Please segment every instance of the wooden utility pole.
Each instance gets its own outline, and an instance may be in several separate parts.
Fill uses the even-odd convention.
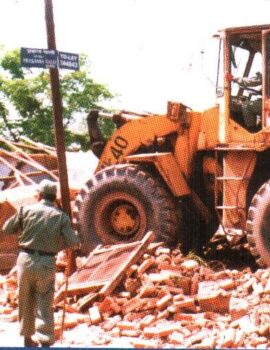
[[[65,147],[64,138],[63,115],[62,98],[60,90],[59,72],[57,68],[49,68],[50,74],[52,97],[53,108],[54,126],[56,150],[57,155],[59,175],[61,198],[62,208],[69,216],[71,219],[70,195],[68,181],[68,175],[67,171]],[[53,10],[52,0],[45,0],[45,17],[47,32],[47,37],[48,49],[57,50],[56,45]],[[67,270],[67,275],[71,274],[75,268],[75,259],[73,254],[71,254],[71,249],[68,253],[69,260]]]
[[[60,185],[62,205],[64,211],[71,216],[70,201],[67,170],[65,149],[64,138],[63,115],[62,100],[60,89],[59,75],[58,68],[49,68],[50,74],[53,108],[54,123],[55,139],[58,164]],[[47,37],[48,49],[56,50],[56,43],[54,25],[53,9],[52,0],[45,0],[45,14],[47,33]]]

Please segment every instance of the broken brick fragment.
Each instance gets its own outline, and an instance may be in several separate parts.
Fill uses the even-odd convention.
[[[120,321],[117,325],[117,327],[121,330],[137,330],[139,329],[139,325],[137,323],[133,322],[124,321]]]
[[[105,297],[103,301],[99,304],[99,309],[101,313],[109,313],[113,312],[115,313],[119,313],[121,310],[120,306],[115,302],[114,298],[110,297]]]
[[[172,295],[168,294],[166,295],[156,302],[156,305],[159,310],[162,310],[168,306],[172,299]]]
[[[231,296],[231,294],[224,292],[218,291],[216,291],[211,294],[207,294],[197,295],[197,298],[201,311],[210,311],[222,313],[225,313],[229,311],[229,307]]]
[[[156,318],[154,315],[149,315],[145,316],[141,321],[140,324],[140,328],[142,329],[149,326],[155,322]]]
[[[132,293],[136,292],[136,291],[141,285],[140,280],[136,278],[127,278],[124,283],[124,287],[128,292]]]
[[[139,294],[141,298],[148,297],[153,297],[157,295],[157,288],[152,284],[147,284],[141,288]]]
[[[137,271],[139,275],[142,275],[146,270],[155,265],[156,265],[156,261],[154,257],[151,257],[147,259],[139,266]]]
[[[126,314],[134,310],[139,311],[144,304],[145,306],[146,300],[142,299],[139,298],[141,297],[134,297],[126,302],[125,304],[121,306],[121,310],[123,314]]]
[[[230,302],[229,310],[232,320],[235,320],[247,314],[249,309],[249,305],[247,301],[243,299],[237,298],[232,298]]]
[[[91,323],[92,324],[98,324],[102,319],[101,315],[100,314],[99,310],[97,306],[92,306],[94,307],[89,308],[89,315]]]

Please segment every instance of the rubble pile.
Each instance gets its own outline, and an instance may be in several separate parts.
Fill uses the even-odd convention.
[[[195,256],[183,256],[179,248],[168,248],[161,243],[150,243],[138,262],[128,267],[125,272],[125,276],[111,295],[100,296],[95,300],[82,312],[79,308],[81,295],[69,296],[65,307],[64,339],[74,345],[106,345],[111,346],[123,338],[127,341],[130,347],[147,348],[179,347],[204,349],[209,348],[254,348],[261,349],[270,347],[270,269],[259,269],[253,272],[248,267],[241,271],[225,269],[215,270]],[[16,280],[15,276],[0,276],[0,320],[12,322],[18,319],[17,307]],[[60,332],[64,304],[63,300],[57,304],[55,315],[56,327],[56,334]],[[64,278],[62,272],[58,272],[56,280],[56,290],[62,285]]]

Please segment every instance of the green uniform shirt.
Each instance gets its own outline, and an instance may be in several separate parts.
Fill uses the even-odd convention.
[[[68,215],[58,208],[51,202],[47,200],[42,200],[38,203],[33,205],[23,207],[21,213],[19,212],[6,221],[2,229],[4,233],[9,234],[19,233],[18,239],[20,247],[52,253],[56,253],[63,249],[73,246],[79,243],[79,239],[72,229]]]

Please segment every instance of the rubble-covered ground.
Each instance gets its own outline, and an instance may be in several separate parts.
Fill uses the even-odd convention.
[[[57,340],[54,347],[111,347],[158,348],[254,348],[258,349],[270,347],[270,269],[252,269],[248,267],[237,269],[226,268],[224,264],[207,263],[191,254],[184,257],[178,248],[169,248],[160,244],[150,244],[142,257],[136,264],[129,267],[125,273],[125,277],[111,295],[97,300],[90,304],[84,312],[79,312],[77,307],[78,297],[69,297],[66,306],[63,340]],[[23,340],[19,335],[16,274],[0,276],[0,334],[1,346],[23,346]],[[55,311],[55,330],[58,337],[61,327],[63,309],[59,306]],[[56,289],[63,283],[63,272],[57,272]],[[83,262],[78,260],[79,265]]]

